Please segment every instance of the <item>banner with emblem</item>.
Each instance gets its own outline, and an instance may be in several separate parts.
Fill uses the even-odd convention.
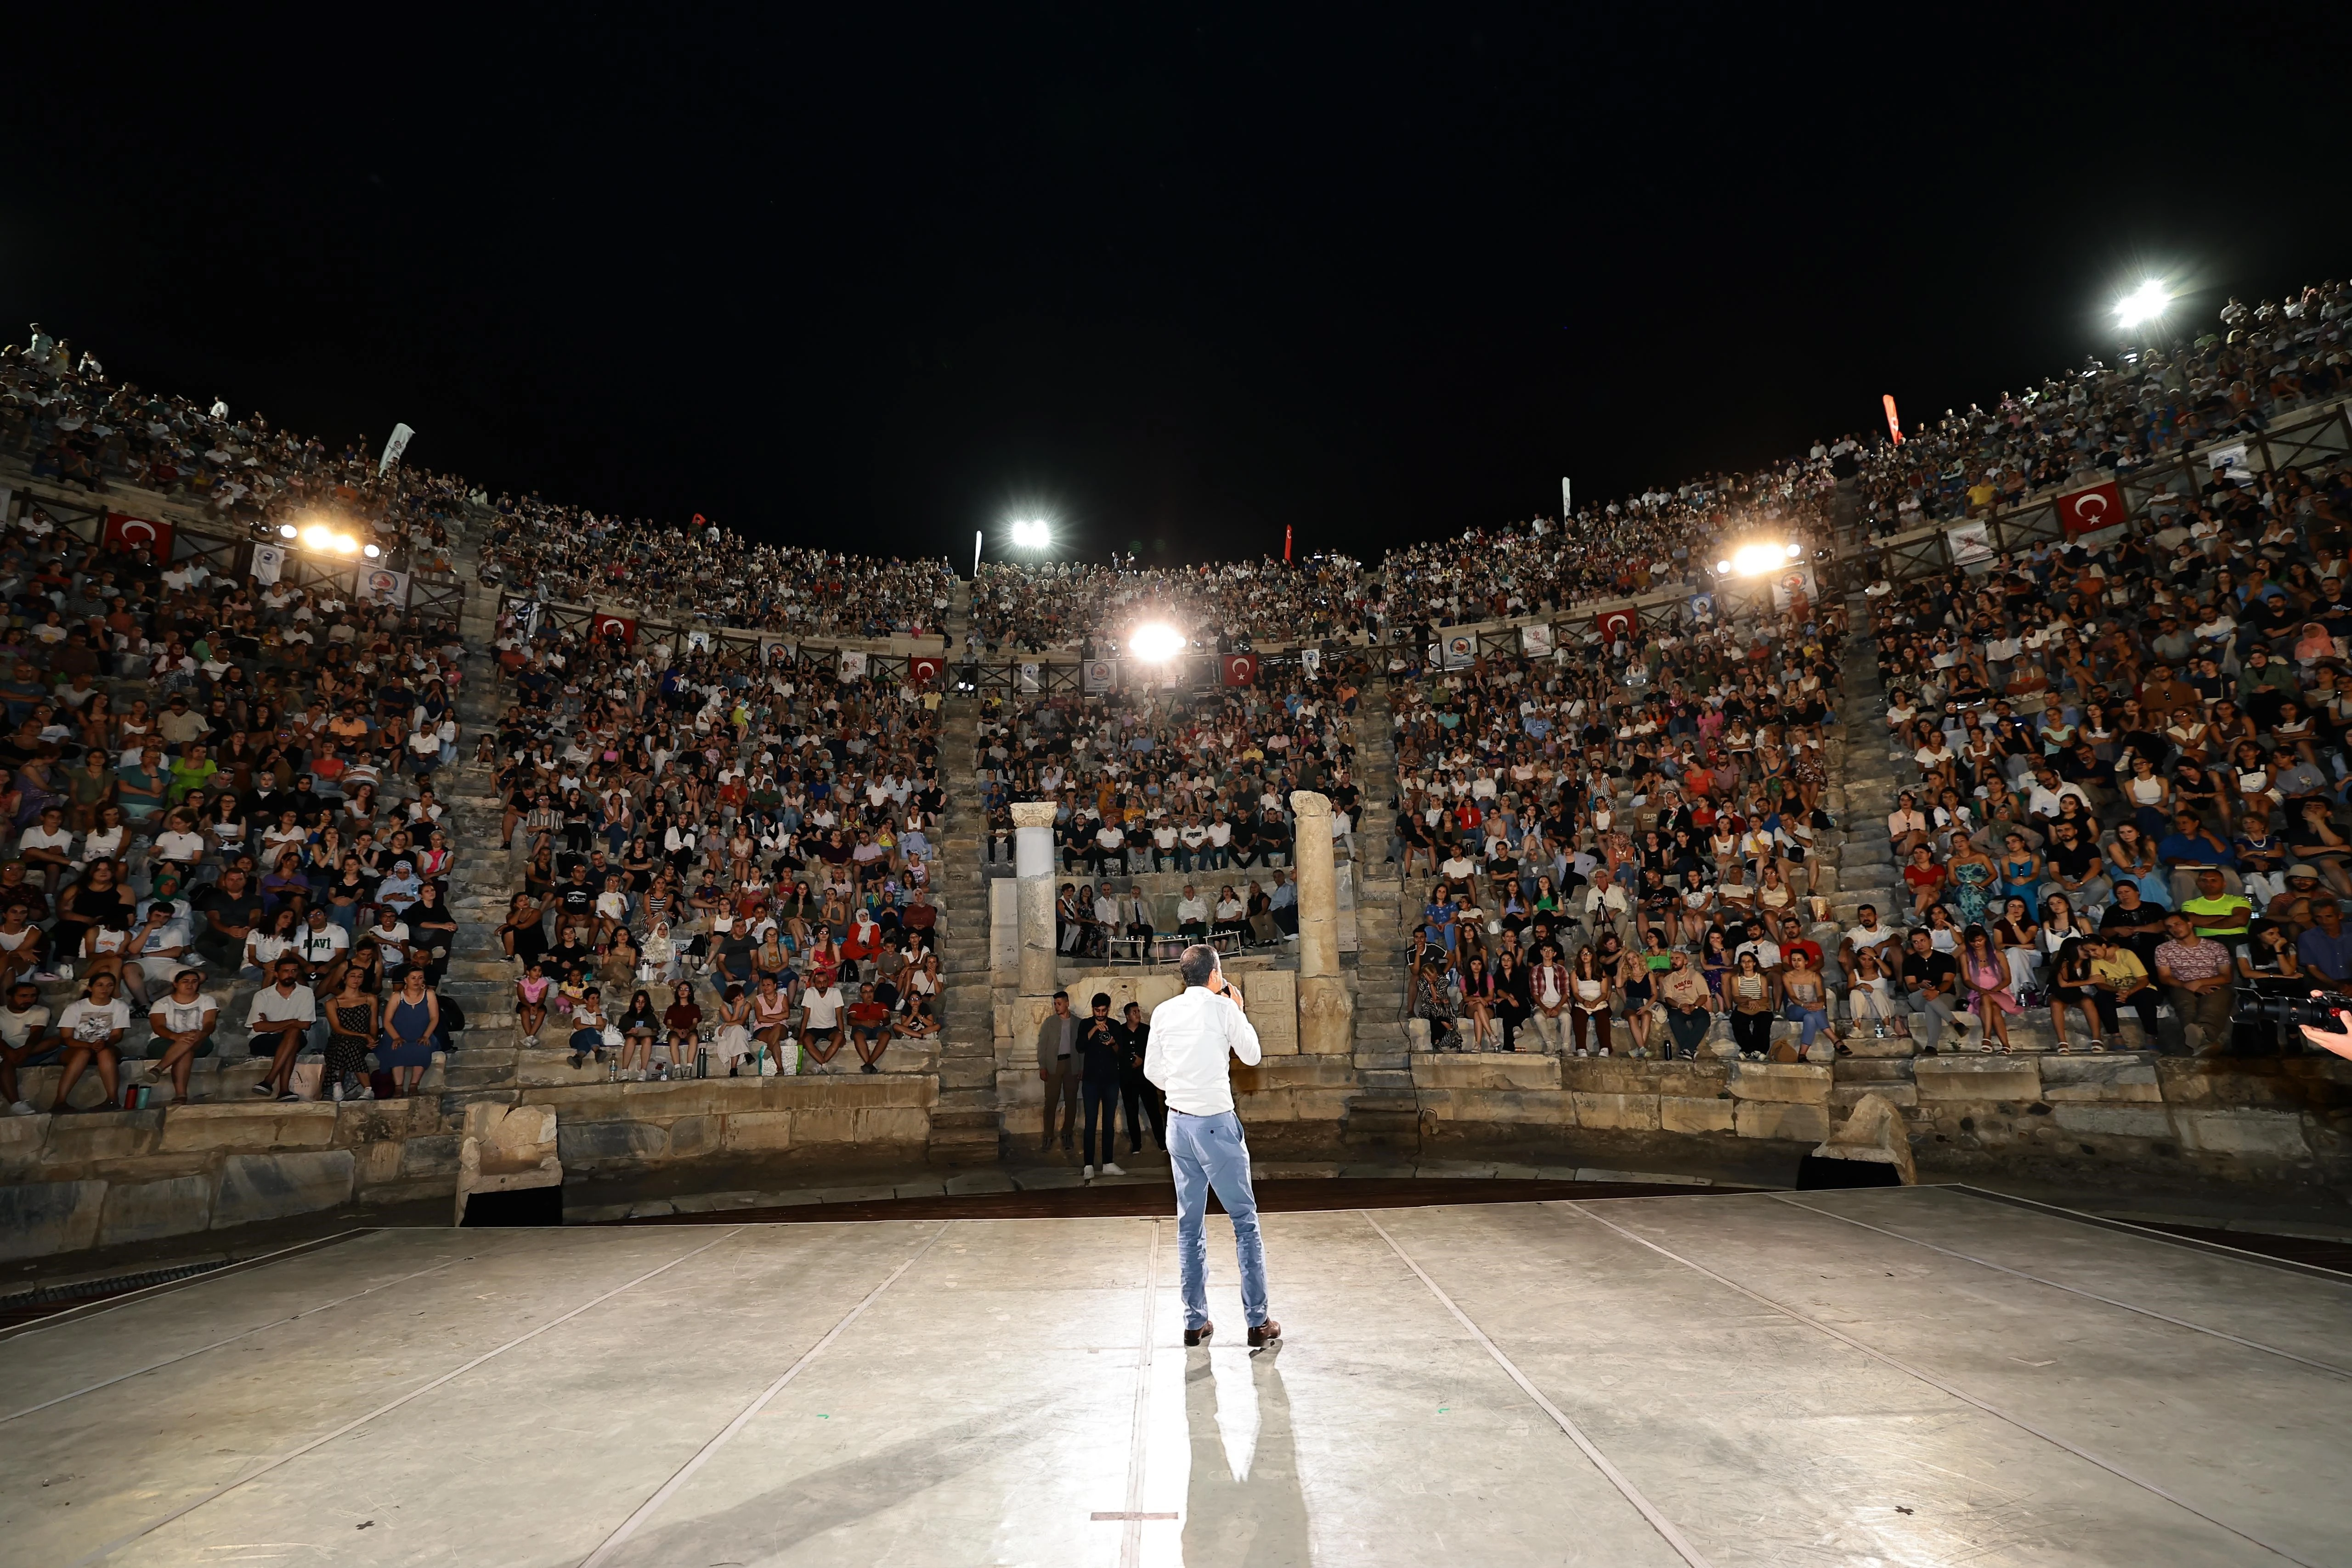
[[[1637,613],[1630,607],[1597,612],[1595,619],[1595,626],[1604,643],[1630,642],[1637,635],[1639,624]]]
[[[144,549],[159,563],[170,561],[175,533],[174,525],[168,521],[152,519],[110,511],[106,516],[100,537],[101,548],[124,553]]]
[[[1234,653],[1220,656],[1223,684],[1227,686],[1246,686],[1254,682],[1257,670],[1257,660],[1254,654]]]
[[[840,654],[840,675],[843,680],[853,680],[862,678],[866,675],[867,668],[867,655],[864,651],[841,650]]]
[[[1776,573],[1772,581],[1773,602],[1776,609],[1785,610],[1800,606],[1808,607],[1818,595],[1818,586],[1811,567],[1808,564]]]
[[[253,548],[249,574],[256,582],[265,586],[280,581],[287,555],[285,549],[278,545],[258,544]]]
[[[1554,652],[1553,628],[1548,624],[1532,624],[1521,628],[1522,651],[1527,656],[1537,658],[1550,656]]]
[[[1994,554],[1989,524],[1979,521],[1956,526],[1944,530],[1953,564],[1964,566],[1992,560]]]
[[[1018,690],[1024,693],[1036,693],[1040,688],[1040,666],[1038,663],[1032,661],[1020,663],[1017,667],[1016,676]]]
[[[1319,674],[1320,649],[1314,647],[1306,647],[1299,650],[1298,655],[1303,670],[1311,679]]]
[[[687,645],[689,651],[708,652],[711,646],[711,633],[706,630],[697,629],[688,631],[687,637]]]
[[[1114,683],[1114,671],[1111,660],[1089,659],[1082,662],[1082,685],[1084,693],[1090,695],[1105,694],[1111,690]]]
[[[1458,632],[1449,634],[1444,638],[1443,645],[1443,663],[1446,669],[1467,668],[1475,663],[1478,653],[1478,641],[1475,633]]]
[[[359,573],[357,597],[361,602],[405,608],[410,599],[410,574],[382,568],[363,570]]]
[[[2257,478],[2251,469],[2250,444],[2241,441],[2210,448],[2206,455],[2206,463],[2214,478],[2240,486],[2253,486]]]
[[[605,614],[594,616],[592,626],[593,636],[602,640],[615,641],[633,647],[636,640],[638,623],[635,619]]]
[[[908,660],[908,672],[910,682],[919,685],[927,685],[938,680],[943,672],[944,661],[940,656],[914,656]]]

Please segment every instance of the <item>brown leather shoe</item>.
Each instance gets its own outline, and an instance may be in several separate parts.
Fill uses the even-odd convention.
[[[1251,1327],[1247,1332],[1247,1343],[1250,1349],[1262,1348],[1279,1341],[1282,1336],[1282,1328],[1278,1321],[1270,1318],[1262,1324]]]
[[[1197,1329],[1185,1329],[1183,1335],[1183,1344],[1188,1347],[1197,1346],[1208,1341],[1213,1334],[1213,1322],[1205,1322]]]

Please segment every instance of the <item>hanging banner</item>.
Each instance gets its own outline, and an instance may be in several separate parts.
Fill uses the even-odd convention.
[[[866,675],[867,668],[867,654],[862,651],[843,650],[840,653],[840,676],[845,680],[860,679]]]
[[[2257,481],[2252,470],[2249,444],[2243,441],[2231,444],[2212,448],[2206,455],[2208,466],[2216,480],[2223,480],[2242,486],[2251,486]]]
[[[1602,612],[1596,614],[1595,626],[1604,643],[1630,642],[1638,631],[1638,617],[1633,610],[1626,608]]]
[[[1795,566],[1774,576],[1772,586],[1773,601],[1776,609],[1809,609],[1811,602],[1817,594],[1817,583],[1811,565]]]
[[[1538,658],[1551,655],[1555,650],[1553,630],[1549,624],[1531,624],[1521,629],[1522,652],[1528,656]]]
[[[1302,667],[1307,674],[1311,678],[1319,674],[1320,649],[1314,647],[1307,647],[1299,650],[1299,657]]]
[[[939,679],[943,672],[944,660],[937,656],[916,656],[908,661],[908,672],[910,682],[918,685],[927,685]]]
[[[127,553],[146,549],[156,562],[170,561],[175,533],[173,523],[109,512],[106,517],[100,538],[100,548]]]
[[[1113,664],[1108,660],[1092,659],[1082,663],[1082,683],[1084,694],[1091,695],[1108,693],[1113,686]]]
[[[2060,497],[2056,503],[2063,529],[2069,538],[2123,523],[2126,519],[2122,493],[2116,482],[2110,481]]]
[[[1893,443],[1899,446],[1904,440],[1900,426],[1895,400],[1892,394],[1883,394],[1884,411]]]
[[[279,582],[288,553],[281,545],[257,544],[253,549],[249,574],[257,583],[266,586]]]
[[[1286,524],[1285,536],[1285,546],[1284,559],[1286,564],[1290,563],[1292,557],[1292,527]]]
[[[1988,523],[1971,522],[1947,528],[1945,534],[1953,563],[1963,567],[1979,562],[1991,560],[1995,556]]]
[[[1573,515],[1571,480],[1564,476],[1561,480],[1561,523],[1564,534]]]
[[[1017,686],[1019,691],[1025,693],[1036,693],[1040,688],[1040,664],[1035,662],[1024,662],[1017,666]]]
[[[711,646],[711,636],[708,630],[689,630],[687,638],[687,644],[689,651],[708,652]]]
[[[405,608],[409,601],[410,577],[408,573],[378,568],[362,570],[359,573],[357,597],[360,602]]]
[[[1257,669],[1257,660],[1254,654],[1237,654],[1222,655],[1221,663],[1223,684],[1228,686],[1246,686],[1254,682]]]
[[[404,423],[396,423],[383,448],[379,469],[380,476],[388,471],[393,465],[400,461],[415,432]]]
[[[638,623],[635,619],[608,615],[598,615],[593,620],[592,629],[593,636],[600,639],[615,641],[633,647],[636,640]]]
[[[1701,593],[1693,595],[1685,606],[1686,612],[1695,622],[1705,624],[1713,622],[1716,611],[1716,602],[1713,594]]]

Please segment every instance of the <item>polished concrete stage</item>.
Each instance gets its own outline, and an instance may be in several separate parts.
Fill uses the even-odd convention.
[[[1173,1220],[1114,1218],[466,1231],[378,1230],[0,1340],[0,1563],[32,1565],[358,1564],[2347,1564],[2352,1553],[2352,1282],[2184,1246],[1948,1188],[1281,1213],[1265,1219],[1281,1349],[1246,1353],[1225,1222],[1211,1221],[1214,1349],[1181,1348]]]

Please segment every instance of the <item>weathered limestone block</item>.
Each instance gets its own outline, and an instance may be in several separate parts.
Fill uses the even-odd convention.
[[[50,1116],[43,1114],[29,1117],[0,1116],[0,1181],[15,1181],[28,1174],[40,1164],[47,1141]]]
[[[1830,1130],[1827,1105],[1745,1099],[1738,1100],[1735,1113],[1735,1132],[1741,1137],[1817,1143],[1826,1138]]]
[[[1339,1055],[1353,1051],[1354,999],[1339,976],[1301,977],[1297,979],[1297,1050],[1308,1054]],[[1261,977],[1253,976],[1253,984]]]
[[[119,1111],[44,1118],[49,1124],[41,1163],[53,1166],[82,1166],[97,1162],[136,1158],[154,1152],[166,1113],[159,1108],[144,1111]]]
[[[1018,976],[1021,948],[1019,882],[1014,878],[995,878],[987,883],[990,915],[990,966],[992,977],[1008,977]]]
[[[332,1149],[259,1155],[230,1155],[224,1160],[212,1197],[211,1228],[215,1228],[335,1207],[351,1200],[357,1160],[351,1150]]]
[[[286,1103],[250,1102],[196,1104],[173,1107],[164,1113],[156,1153],[326,1148],[335,1144],[339,1108],[331,1103]]]
[[[1302,1051],[1302,998],[1297,988],[1303,982],[1290,971],[1263,971],[1247,974],[1243,988],[1245,1015],[1258,1035],[1262,1052],[1265,1056],[1291,1056]],[[1344,1034],[1339,1051],[1351,1049]]]
[[[1848,1049],[1850,1059],[1910,1058],[1916,1054],[1917,1042],[1911,1038],[1892,1034],[1883,1038],[1865,1033],[1862,1036],[1847,1038],[1843,1041]]]
[[[37,1183],[0,1186],[0,1259],[27,1258],[85,1249],[94,1244],[100,1228],[104,1203],[109,1183],[93,1180]]]
[[[205,1174],[195,1174],[161,1181],[109,1184],[95,1245],[103,1246],[150,1240],[205,1230],[209,1223],[214,1178]]]
[[[1833,1084],[1830,1100],[1833,1114],[1840,1117],[1850,1115],[1864,1099],[1873,1094],[1880,1095],[1900,1107],[1916,1107],[1918,1103],[1916,1087],[1908,1082],[1841,1082]]]
[[[1480,1089],[1556,1090],[1562,1086],[1562,1063],[1559,1059],[1525,1053],[1467,1053],[1443,1055],[1428,1054],[1412,1059],[1412,1068],[1416,1087],[1431,1089]]]
[[[1577,1126],[1599,1130],[1657,1131],[1661,1126],[1660,1097],[1653,1093],[1620,1093],[1574,1092],[1571,1095]]]
[[[2201,1111],[2175,1109],[2170,1118],[2184,1148],[2203,1153],[2257,1158],[2307,1160],[2312,1155],[2300,1115],[2284,1112],[2253,1110]]]
[[[545,1104],[502,1105],[488,1101],[467,1104],[461,1128],[455,1196],[455,1223],[462,1226],[470,1196],[478,1192],[518,1190],[562,1186],[563,1176],[555,1110]]]
[[[2154,1063],[2128,1055],[2046,1057],[2037,1064],[2044,1100],[2055,1105],[2070,1102],[2115,1103],[2161,1103],[2162,1092]]]
[[[658,1158],[667,1141],[663,1126],[654,1124],[609,1120],[583,1122],[566,1118],[558,1126],[558,1157],[567,1166],[589,1166],[615,1162],[630,1162]]]
[[[1662,1131],[1683,1134],[1734,1133],[1736,1101],[1729,1098],[1663,1095],[1658,1099],[1658,1125]]]
[[[1737,1061],[1731,1064],[1727,1084],[1734,1097],[1744,1102],[1764,1102],[1826,1107],[1832,1077],[1831,1069],[1809,1063],[1784,1063]],[[1773,1135],[1748,1134],[1743,1121],[1742,1135]],[[1825,1111],[1824,1123],[1821,1135],[1827,1134]]]
[[[1939,1057],[1916,1059],[1913,1077],[1922,1104],[1937,1101],[2020,1102],[2032,1103],[2041,1099],[2042,1079],[2036,1064],[2030,1057]]]
[[[1812,1152],[1815,1157],[1893,1166],[1900,1175],[1901,1185],[1916,1185],[1916,1169],[1904,1117],[1895,1103],[1884,1093],[1867,1092],[1857,1102],[1852,1113]]]
[[[719,1139],[719,1146],[727,1152],[776,1152],[792,1147],[795,1113],[786,1110],[729,1113],[722,1120]]]
[[[2175,1136],[2170,1118],[2161,1104],[2137,1104],[2126,1103],[2088,1103],[2057,1101],[2055,1095],[2052,1121],[2061,1129],[2082,1134],[2166,1140]]]

